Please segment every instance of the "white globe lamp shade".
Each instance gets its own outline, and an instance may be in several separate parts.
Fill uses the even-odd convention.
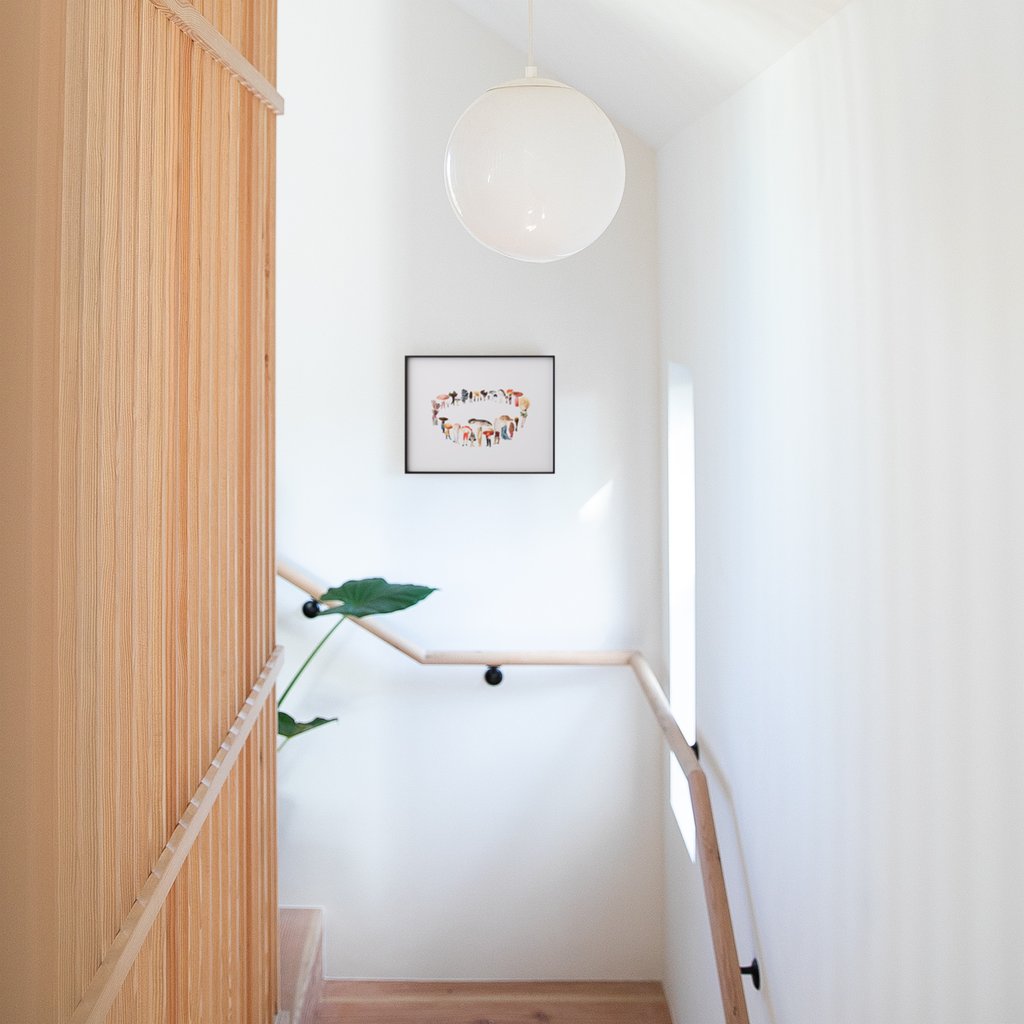
[[[554,80],[528,77],[493,87],[471,105],[455,125],[446,150],[444,171],[448,197],[462,225],[481,244],[507,257],[530,262],[550,262],[570,256],[587,247],[603,233],[616,214],[624,191],[625,167],[621,143],[611,121],[595,103],[577,90]]]

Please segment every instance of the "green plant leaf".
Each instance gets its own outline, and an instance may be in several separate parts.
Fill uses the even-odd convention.
[[[338,718],[327,718],[319,717],[307,722],[297,722],[291,715],[279,710],[278,715],[278,734],[288,739],[332,722],[336,722]]]
[[[342,602],[339,606],[324,609],[321,614],[340,614],[352,617],[360,617],[377,614],[384,614],[405,609],[421,601],[434,592],[436,588],[407,584],[392,584],[381,578],[370,578],[359,580],[352,580],[330,589],[319,598],[321,602]]]

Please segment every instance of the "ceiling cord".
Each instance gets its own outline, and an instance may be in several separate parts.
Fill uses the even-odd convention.
[[[536,77],[537,73],[534,56],[534,7],[533,0],[528,0],[528,57],[526,71],[526,77]]]

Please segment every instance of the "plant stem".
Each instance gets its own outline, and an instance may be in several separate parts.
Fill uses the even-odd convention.
[[[327,641],[345,620],[346,616],[342,615],[339,620],[323,637],[310,653],[278,699],[277,703],[278,709],[306,668]]]

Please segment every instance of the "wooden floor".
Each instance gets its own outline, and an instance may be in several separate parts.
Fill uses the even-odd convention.
[[[643,983],[611,982],[508,982],[504,983],[422,982],[359,982],[327,980],[323,986],[317,1020],[321,1024],[672,1024],[661,986],[658,982]]]

